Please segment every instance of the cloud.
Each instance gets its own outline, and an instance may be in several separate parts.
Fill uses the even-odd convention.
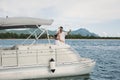
[[[104,32],[102,32],[102,34],[104,37],[108,37],[108,33]]]
[[[53,0],[55,1],[51,0],[0,0],[0,17],[11,16],[11,17],[16,16],[25,16],[32,17],[47,18],[51,18],[55,19],[55,24],[60,23],[58,24],[72,25],[70,24],[77,25],[86,24],[99,23],[112,20],[115,19],[120,19],[120,0]]]
[[[11,16],[32,16],[35,17],[33,16],[38,17],[42,14],[39,14],[43,12],[43,9],[48,8],[54,4],[55,3],[50,4],[50,1],[52,0],[3,0],[1,1],[0,2],[0,6],[3,11],[0,13],[0,15],[3,14],[6,16],[6,15]]]
[[[117,37],[120,37],[120,31],[118,34],[117,32]]]
[[[82,19],[82,22],[89,23],[98,22],[102,22],[114,19],[120,19],[120,0],[83,0],[85,1],[77,0],[69,0],[69,2],[65,1],[67,2],[61,1],[60,5],[61,3],[61,5],[57,7],[59,11],[60,9],[61,13],[62,11],[61,16],[68,18],[66,17],[73,18]],[[66,4],[67,3],[69,4]]]

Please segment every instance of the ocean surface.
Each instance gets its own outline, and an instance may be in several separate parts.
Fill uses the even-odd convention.
[[[27,79],[30,80],[120,80],[120,40],[105,39],[101,40],[103,39],[80,39],[76,40],[76,39],[69,40],[70,39],[66,40],[66,43],[72,46],[81,56],[82,57],[90,58],[96,61],[96,64],[94,69],[92,73],[88,75],[78,76],[65,77],[49,79]],[[22,43],[25,40],[15,40],[17,39],[9,40],[2,40],[4,39],[0,40],[0,47],[8,47],[18,44]],[[41,39],[43,40],[38,40],[37,43],[48,43],[47,40]],[[32,42],[34,40],[29,40],[24,44],[28,44]],[[54,40],[51,40],[51,43],[54,43]]]

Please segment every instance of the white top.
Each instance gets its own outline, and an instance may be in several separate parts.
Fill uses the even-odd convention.
[[[8,17],[8,18],[2,18],[0,17],[0,27],[2,29],[6,28],[7,29],[7,28],[25,28],[23,26],[26,25],[26,28],[34,28],[34,26],[33,25],[51,25],[53,21],[54,20],[40,19],[40,18],[32,18],[32,17]],[[16,26],[16,27],[13,27],[13,26]],[[29,25],[32,25],[32,26]],[[18,26],[18,27],[17,26]],[[33,27],[32,26],[33,26]]]
[[[63,32],[59,34],[60,36],[60,40],[61,40],[65,42],[65,37],[67,34],[67,32]]]

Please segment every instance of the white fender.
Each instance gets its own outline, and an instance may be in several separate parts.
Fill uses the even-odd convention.
[[[55,61],[52,57],[50,60],[50,71],[54,73],[55,71]]]

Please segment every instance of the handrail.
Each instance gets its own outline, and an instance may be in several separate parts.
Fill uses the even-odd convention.
[[[9,56],[9,55],[13,55],[16,54],[16,58],[15,56],[16,62],[17,64],[15,65],[19,66],[19,60],[20,56],[30,57],[31,56],[35,56],[37,66],[38,64],[39,66],[39,57],[42,56],[44,57],[47,56],[45,57],[49,56],[53,56],[54,57],[56,61],[56,66],[58,63],[58,55],[67,55],[69,54],[70,55],[74,53],[71,51],[67,51],[69,52],[65,51],[66,49],[70,49],[69,48],[61,48],[59,49],[43,49],[37,50],[39,49],[35,50],[0,50],[1,55],[0,53],[1,57],[1,66],[3,66],[3,62],[2,61],[4,57],[4,56],[8,56],[8,57],[5,58],[9,58]],[[62,50],[60,49],[64,49]],[[64,54],[62,53],[64,52]],[[47,55],[48,54],[50,55]]]
[[[0,66],[2,66],[2,55],[0,51],[0,59],[1,61]]]
[[[16,49],[16,54],[17,66],[19,66],[18,59],[19,61],[18,57],[19,59],[18,54],[17,50]]]

